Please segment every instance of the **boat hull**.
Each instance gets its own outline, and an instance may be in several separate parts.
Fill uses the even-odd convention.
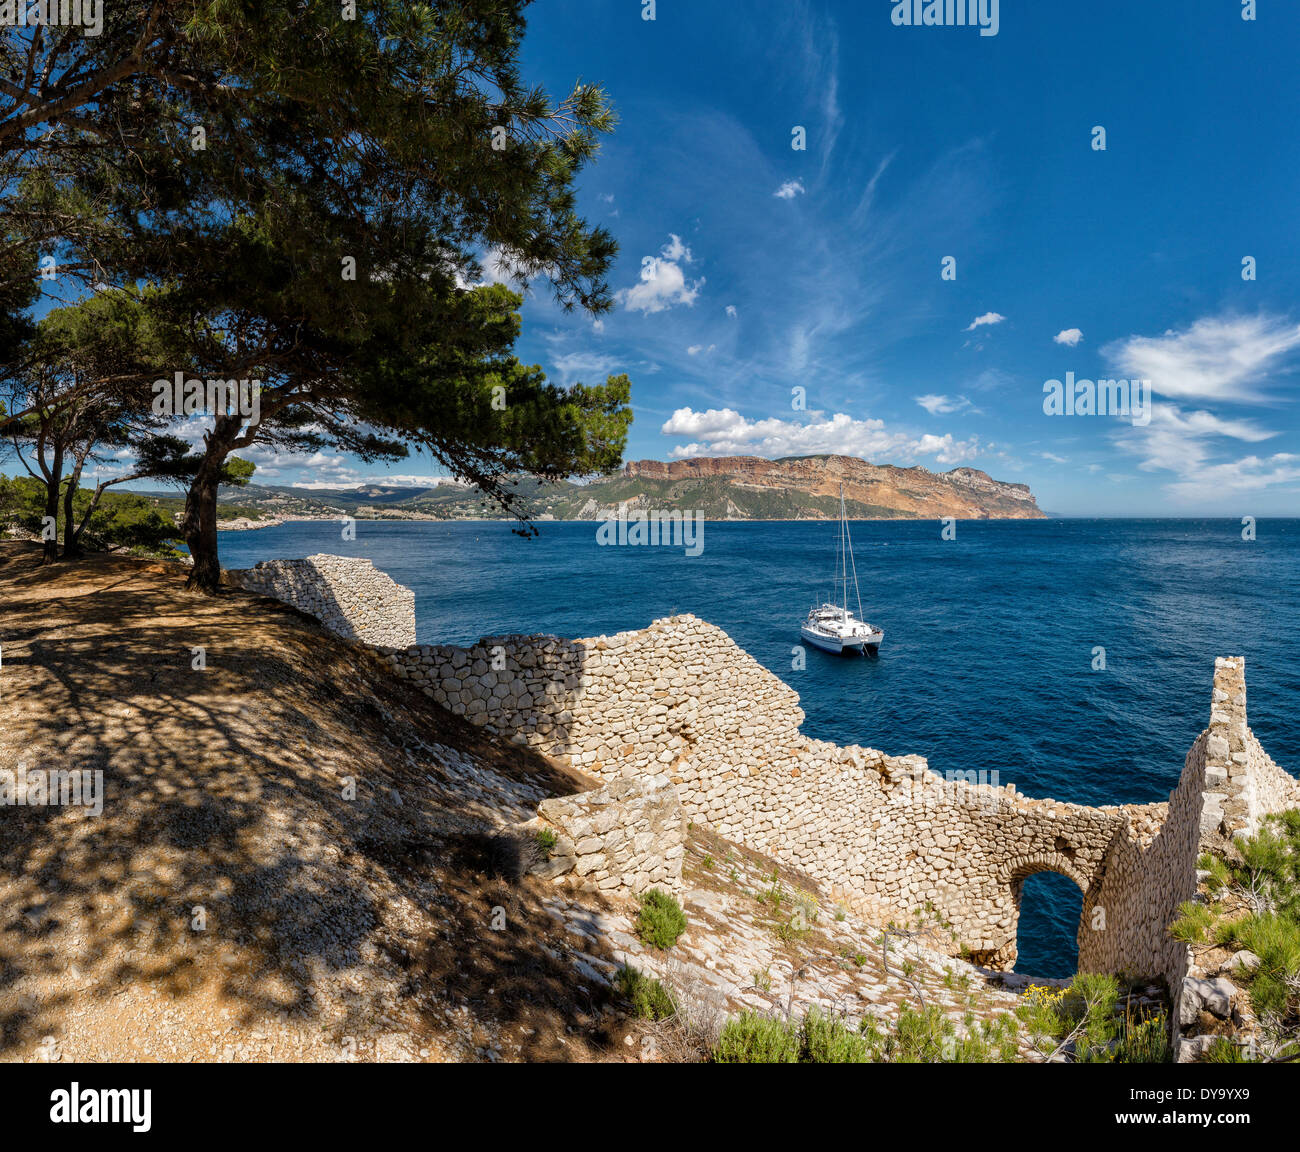
[[[873,655],[877,653],[880,643],[883,638],[883,633],[875,633],[870,637],[855,636],[845,638],[825,635],[804,627],[800,629],[802,639],[821,650],[836,654],[850,654],[865,651]]]

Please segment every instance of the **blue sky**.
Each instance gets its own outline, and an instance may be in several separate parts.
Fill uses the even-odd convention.
[[[611,279],[619,307],[600,322],[559,311],[540,283],[528,294],[519,354],[564,383],[629,373],[636,417],[625,458],[841,452],[939,471],[964,464],[1031,485],[1044,509],[1071,515],[1294,515],[1300,507],[1300,443],[1295,388],[1300,352],[1297,51],[1300,47],[1300,5],[1261,0],[1257,21],[1242,21],[1239,0],[1001,0],[997,36],[966,28],[894,26],[892,0],[658,0],[654,22],[642,19],[642,0],[542,0],[532,8],[524,53],[526,75],[560,94],[578,77],[606,86],[621,122],[580,182],[583,211],[615,233],[622,249]],[[1066,376],[1149,378],[1156,397],[1149,425],[1119,417],[1044,415],[1043,383]],[[310,464],[253,452],[263,482],[338,482],[384,474],[345,458],[322,456]],[[413,457],[390,474],[409,479],[431,471]],[[1242,280],[1243,257],[1257,260],[1257,279]],[[956,258],[956,280],[941,279],[943,258]],[[806,151],[791,148],[794,127],[806,128]],[[1105,127],[1106,150],[1093,149],[1093,127]],[[806,389],[806,409],[791,407],[794,387]]]

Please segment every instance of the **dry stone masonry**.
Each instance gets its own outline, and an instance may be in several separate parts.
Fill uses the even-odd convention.
[[[534,819],[520,829],[535,836],[547,829],[555,836],[555,848],[532,870],[553,878],[572,872],[595,883],[599,890],[637,895],[655,887],[680,892],[688,825],[676,791],[667,775],[615,779],[603,787],[572,796],[543,800]]]
[[[366,559],[319,554],[302,559],[263,561],[251,569],[226,573],[243,589],[282,600],[318,618],[330,630],[347,639],[383,647],[402,648],[415,643],[415,618],[414,593],[391,579]]]
[[[898,918],[930,908],[978,962],[1000,969],[1014,965],[1021,886],[1028,875],[1048,869],[1070,877],[1085,895],[1078,939],[1081,968],[1182,979],[1186,949],[1167,938],[1165,926],[1195,889],[1195,858],[1211,835],[1256,826],[1261,813],[1300,803],[1296,782],[1272,763],[1245,727],[1243,660],[1217,662],[1211,728],[1195,742],[1168,803],[1094,807],[1030,798],[971,772],[950,780],[931,771],[922,758],[810,740],[799,732],[803,717],[796,694],[714,627],[689,615],[658,621],[643,630],[580,640],[517,636],[487,637],[471,649],[424,645],[389,654],[396,671],[453,711],[599,778],[668,773],[688,818],[831,884],[856,905]]]
[[[1050,870],[1070,877],[1084,894],[1078,938],[1080,969],[1162,978],[1177,990],[1188,973],[1188,949],[1170,940],[1164,928],[1195,891],[1197,854],[1257,829],[1264,814],[1300,805],[1300,785],[1266,755],[1246,725],[1244,658],[1216,660],[1210,725],[1194,742],[1167,803],[1093,807],[1026,797],[993,773],[934,773],[922,758],[812,740],[800,732],[804,717],[796,693],[713,626],[688,614],[656,621],[645,629],[585,639],[511,635],[485,638],[472,647],[388,644],[382,649],[396,673],[457,714],[606,782],[592,793],[544,803],[536,824],[553,829],[561,846],[553,868],[593,876],[603,888],[634,891],[680,880],[681,834],[671,792],[685,817],[830,884],[844,900],[874,918],[910,919],[918,912],[943,925],[978,964],[1007,970],[1014,964],[1021,886],[1035,872]]]

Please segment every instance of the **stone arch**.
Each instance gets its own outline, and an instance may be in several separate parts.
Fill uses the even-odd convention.
[[[1053,871],[1063,874],[1073,881],[1083,894],[1089,889],[1089,881],[1078,870],[1070,858],[1058,852],[1049,852],[1018,857],[1003,864],[999,874],[1000,885],[1018,891],[1017,887],[1029,876],[1044,871]]]
[[[987,949],[972,953],[972,957],[979,965],[996,970],[1009,970],[1013,968],[1018,954],[1017,936],[1019,924],[1021,894],[1024,881],[1031,875],[1046,871],[1051,871],[1064,875],[1078,887],[1085,900],[1090,887],[1089,879],[1082,874],[1072,858],[1059,851],[1050,851],[1015,857],[1002,863],[996,875],[997,891],[1011,893],[1011,909],[999,922],[1000,941]]]

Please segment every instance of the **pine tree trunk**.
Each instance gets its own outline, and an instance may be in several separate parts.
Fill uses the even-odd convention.
[[[221,571],[218,553],[217,528],[217,499],[220,480],[232,440],[237,435],[241,421],[239,417],[217,416],[215,430],[208,436],[205,457],[188,490],[183,521],[183,533],[193,561],[193,567],[186,585],[187,590],[213,595],[219,594]]]
[[[62,448],[56,448],[53,455],[53,462],[46,476],[46,495],[42,528],[43,546],[42,565],[54,564],[58,558],[58,544],[57,523],[63,459]],[[53,532],[49,531],[48,524],[53,521]]]
[[[64,495],[64,537],[63,558],[68,561],[82,557],[80,542],[80,533],[76,530],[74,518],[74,499],[79,487],[79,482],[85,460],[78,459],[70,476],[68,485]]]

